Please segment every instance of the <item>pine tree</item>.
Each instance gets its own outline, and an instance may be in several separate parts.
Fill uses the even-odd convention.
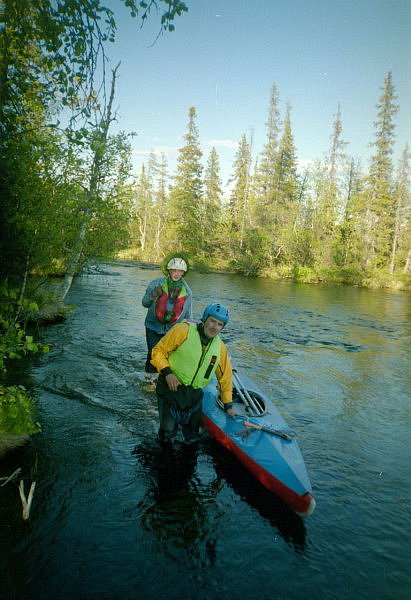
[[[205,186],[204,203],[203,228],[204,235],[203,238],[203,251],[206,256],[210,256],[218,250],[218,239],[222,216],[222,182],[220,176],[220,171],[219,158],[215,148],[213,147],[209,156],[206,168],[204,182]]]
[[[341,218],[344,207],[341,194],[341,181],[345,168],[346,155],[344,149],[347,144],[342,138],[342,128],[341,109],[339,104],[333,125],[333,131],[331,137],[331,143],[327,161],[328,178],[326,194],[327,198],[327,204],[326,208],[329,215],[329,222],[331,227],[335,226],[336,222]]]
[[[404,273],[408,273],[410,269],[411,247],[411,235],[410,176],[410,155],[408,145],[406,145],[400,160],[395,186],[395,202],[394,229],[392,238],[391,255],[389,268],[390,274],[394,273],[396,265],[400,265]]]
[[[190,107],[188,115],[189,119],[187,132],[184,137],[185,145],[179,151],[177,162],[177,173],[175,177],[175,183],[172,189],[170,199],[170,225],[168,233],[173,249],[186,251],[187,253],[196,255],[200,252],[202,238],[201,225],[203,210],[202,185],[202,152],[200,148],[198,129],[196,123],[196,111],[194,107]]]
[[[254,183],[254,189],[259,202],[259,206],[263,209],[259,212],[264,215],[264,210],[271,202],[275,194],[275,169],[279,142],[280,130],[280,115],[278,107],[279,103],[279,93],[274,83],[271,90],[268,119],[266,123],[267,140],[262,151],[255,170]]]
[[[238,243],[240,249],[243,245],[245,228],[250,219],[249,209],[250,189],[250,179],[251,151],[245,135],[243,134],[236,153],[234,163],[234,173],[232,181],[234,184],[229,203],[229,212],[231,225],[231,229],[234,234],[233,241]]]
[[[374,124],[376,128],[375,141],[371,144],[375,149],[375,153],[371,158],[366,195],[367,211],[365,223],[366,255],[365,259],[368,266],[383,267],[388,265],[394,228],[394,220],[395,200],[393,196],[393,172],[392,157],[395,137],[394,133],[395,129],[394,119],[399,107],[396,102],[395,90],[392,80],[392,73],[388,72],[384,82],[383,92],[377,105],[377,119]]]
[[[276,201],[276,181],[275,177],[280,131],[279,94],[274,83],[271,90],[268,118],[266,124],[266,132],[267,136],[265,145],[259,157],[257,158],[252,179],[252,190],[251,205],[252,220],[262,233],[270,238],[271,224],[274,218],[273,213]]]
[[[364,215],[363,202],[363,178],[360,161],[353,158],[351,159],[346,178],[346,195],[342,219],[337,229],[337,246],[335,254],[335,261],[338,266],[343,267],[346,274],[350,277],[355,274],[357,277],[361,270],[361,258],[363,251],[363,219]],[[348,273],[349,268],[352,274]]]
[[[346,157],[344,150],[346,143],[342,138],[342,129],[341,110],[338,106],[330,139],[330,146],[329,151],[324,162],[319,162],[316,175],[315,219],[314,226],[315,236],[317,241],[316,245],[317,263],[319,267],[334,267],[335,246],[339,238],[339,231],[337,225],[342,222],[344,213],[343,184],[343,179]]]
[[[297,163],[296,150],[291,127],[290,106],[287,104],[283,133],[279,146],[275,169],[275,189],[274,204],[272,208],[271,234],[272,238],[272,250],[275,259],[279,259],[280,256],[290,251],[292,244],[292,235],[295,230],[298,210],[299,182],[297,171]]]
[[[277,204],[290,208],[294,205],[297,197],[299,185],[297,174],[297,161],[295,144],[291,128],[290,107],[288,104],[286,111],[283,133],[280,143],[275,168],[275,188]],[[281,213],[278,216],[281,222]],[[288,220],[286,215],[286,222]]]

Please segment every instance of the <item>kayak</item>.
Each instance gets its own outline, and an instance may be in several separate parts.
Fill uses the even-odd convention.
[[[204,389],[202,415],[204,427],[214,439],[234,454],[239,461],[253,474],[260,483],[283,500],[295,513],[302,517],[310,516],[316,507],[310,482],[302,454],[295,435],[272,402],[264,395],[250,378],[239,374],[236,368],[233,375],[233,407],[236,413],[235,420],[226,414],[219,396],[219,391],[215,377]]]

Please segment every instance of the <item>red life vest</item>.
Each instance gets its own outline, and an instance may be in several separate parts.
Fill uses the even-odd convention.
[[[162,285],[163,292],[156,301],[155,313],[158,320],[163,323],[165,322],[172,323],[176,322],[181,315],[183,310],[184,305],[187,297],[186,287],[183,285],[180,291],[179,295],[175,301],[173,309],[173,313],[171,317],[166,322],[164,318],[166,311],[167,303],[169,299],[168,294],[168,287],[167,280],[165,280]]]

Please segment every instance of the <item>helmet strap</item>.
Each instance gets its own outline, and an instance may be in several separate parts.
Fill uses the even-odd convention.
[[[201,343],[204,345],[206,345],[210,342],[210,338],[209,338],[205,335],[204,328],[204,324],[202,321],[197,324],[197,329],[200,336]]]

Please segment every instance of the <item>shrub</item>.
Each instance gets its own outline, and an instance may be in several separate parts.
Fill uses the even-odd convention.
[[[16,386],[4,387],[0,386],[0,436],[5,435],[31,435],[41,431],[41,427],[36,418],[36,408],[33,400],[27,393],[24,386]]]

